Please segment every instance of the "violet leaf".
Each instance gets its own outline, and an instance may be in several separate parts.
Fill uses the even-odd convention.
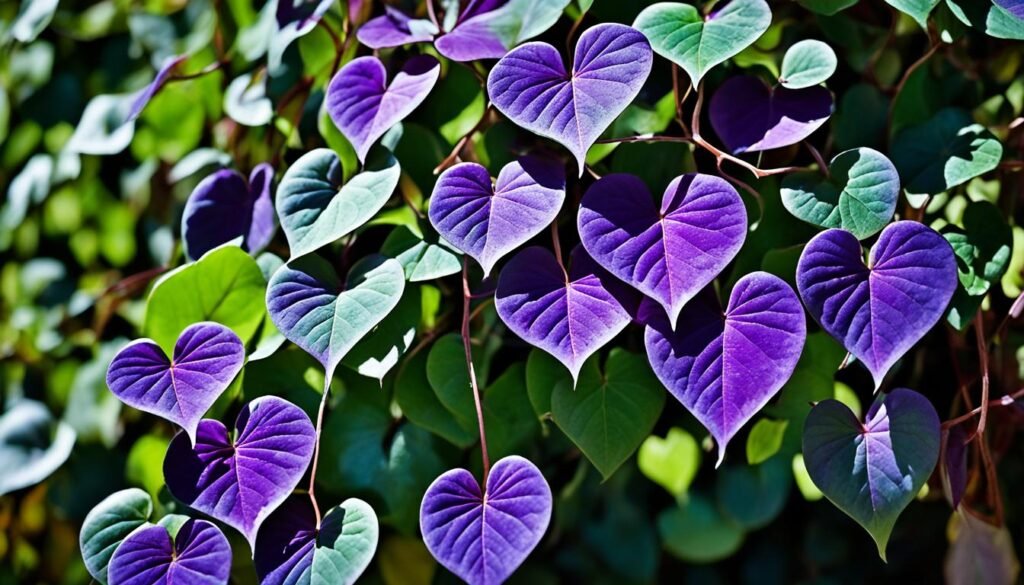
[[[826,122],[833,112],[833,98],[831,92],[822,86],[814,86],[796,90],[783,87],[770,87],[757,77],[749,76],[738,76],[729,79],[718,88],[711,98],[709,113],[711,124],[721,140],[732,154],[770,150],[795,144],[805,139]]]
[[[704,17],[695,7],[688,4],[673,2],[661,2],[647,7],[636,17],[633,26],[648,37],[655,52],[675,63],[687,73],[693,86],[697,85],[708,71],[739,53],[752,44],[769,28],[772,18],[770,7],[765,0],[731,0]]]
[[[752,272],[736,282],[724,312],[705,297],[699,297],[684,307],[675,330],[659,311],[651,311],[646,320],[645,343],[650,363],[659,379],[680,402],[707,428],[718,444],[718,465],[722,462],[729,441],[779,390],[792,375],[802,351],[806,336],[805,315],[795,292],[781,278],[762,272]]]
[[[512,331],[529,343],[549,353],[565,365],[575,382],[586,359],[617,336],[631,321],[630,309],[635,310],[637,301],[635,293],[608,274],[590,258],[580,245],[573,251],[568,270],[559,265],[555,257],[543,247],[531,247],[517,254],[502,270],[495,295],[495,305],[498,315]]]
[[[572,153],[582,176],[588,149],[637,96],[651,69],[653,58],[650,46],[646,38],[636,30],[620,24],[604,23],[587,29],[578,40],[571,70],[567,72],[558,49],[546,43],[532,42],[521,45],[508,53],[492,68],[487,81],[488,94],[495,107],[516,124],[536,134],[559,142]]]
[[[944,444],[942,451],[944,455],[941,461],[941,477],[944,493],[954,510],[958,508],[966,490],[968,478],[967,456],[968,444],[968,435],[963,426],[958,424],[951,427],[948,431],[944,430],[942,440]]]
[[[315,513],[308,495],[298,494],[290,497],[268,518],[258,536],[254,557],[260,585],[353,585],[369,564],[377,547],[379,529],[376,514],[371,506],[359,499],[351,498],[327,511],[318,525]]]
[[[957,266],[951,246],[931,228],[915,221],[899,221],[885,227],[871,251],[869,262],[865,264],[860,243],[855,236],[843,230],[832,229],[818,234],[804,247],[797,269],[797,281],[800,294],[811,315],[871,372],[877,388],[888,371],[943,315],[957,285]]]
[[[161,66],[153,80],[145,87],[138,92],[135,96],[130,109],[124,121],[126,123],[135,121],[153,98],[167,82],[172,74],[176,71],[179,65],[188,59],[188,54],[186,54],[168,57]]]
[[[201,322],[186,328],[176,342],[173,355],[170,359],[156,342],[149,339],[135,340],[120,350],[113,359],[107,371],[107,384],[113,394],[126,404],[143,411],[156,415],[180,426],[194,444],[200,419],[228,387],[241,369],[245,358],[245,349],[237,335],[227,327],[213,322]]]
[[[259,252],[270,242],[277,227],[277,220],[272,199],[274,170],[269,164],[263,163],[253,168],[248,181],[237,171],[224,169],[214,172],[198,184],[189,197],[182,218],[182,235],[188,256],[197,260],[207,252],[222,244],[241,238],[241,247],[251,253]]]
[[[360,173],[343,185],[341,163],[334,151],[320,147],[305,154],[289,167],[279,185],[275,204],[283,230],[289,243],[291,257],[295,258],[312,252],[352,232],[370,220],[386,203],[398,185],[401,173],[398,161],[388,153],[376,158]]]
[[[450,168],[439,176],[430,201],[429,213],[430,221],[441,236],[455,247],[479,262],[487,277],[499,259],[540,233],[556,218],[565,198],[565,175],[561,166],[538,158],[525,157],[503,167],[493,186],[487,168],[475,163],[461,163]]]
[[[429,20],[411,18],[395,8],[386,5],[384,14],[371,19],[357,30],[357,37],[360,43],[372,49],[390,48],[413,43],[431,41],[436,34],[440,32],[437,26]]]
[[[673,323],[684,305],[719,274],[737,254],[746,237],[747,225],[746,211],[738,193],[728,182],[716,176],[692,173],[675,178],[666,188],[659,211],[644,183],[634,175],[620,174],[607,175],[592,185],[583,197],[578,217],[578,228],[582,243],[591,256],[605,269],[662,305]]]
[[[864,422],[859,421],[846,405],[831,399],[819,403],[813,407],[805,423],[803,438],[803,454],[808,473],[815,484],[829,500],[865,528],[876,542],[880,556],[884,559],[887,542],[898,517],[927,481],[938,460],[940,443],[940,421],[934,408],[926,397],[911,390],[899,388],[879,397],[866,414]]]
[[[545,478],[534,464],[520,456],[508,456],[496,462],[487,478],[484,491],[470,472],[464,469],[453,469],[443,474],[432,483],[423,497],[420,515],[420,525],[427,548],[440,564],[471,585],[500,585],[518,568],[541,540],[550,521],[552,502],[551,491]]]
[[[231,549],[227,539],[217,526],[207,520],[189,520],[181,526],[173,538],[165,526],[155,525],[140,528],[128,535],[113,554],[108,569],[108,585],[169,585],[173,583],[185,583],[191,585],[226,585],[229,580],[232,557]]]
[[[846,229],[861,240],[876,234],[892,219],[900,193],[899,173],[886,156],[870,148],[858,148],[840,153],[830,161],[827,177],[817,172],[803,172],[787,175],[781,182],[781,198],[786,209],[797,218],[821,227]]]
[[[453,29],[436,39],[435,46],[442,55],[455,61],[469,61],[500,58],[515,46],[548,30],[560,17],[571,0],[509,0],[493,10],[484,11],[470,7],[460,15],[460,20]]]
[[[404,271],[396,260],[378,256],[364,258],[354,265],[343,283],[329,263],[317,256],[311,255],[293,260],[277,271],[271,279],[267,291],[266,303],[273,322],[284,336],[313,356],[324,366],[328,384],[340,360],[364,337],[393,310],[401,298],[405,285]]]
[[[391,128],[400,122],[421,104],[430,92],[440,75],[440,63],[428,54],[410,58],[388,85],[385,65],[376,57],[362,57],[352,60],[339,70],[328,86],[325,99],[326,110],[337,127],[354,147],[360,161],[365,161],[371,146]]]

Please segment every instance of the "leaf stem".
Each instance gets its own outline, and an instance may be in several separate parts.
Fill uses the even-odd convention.
[[[809,142],[805,141],[804,144],[817,163],[820,171],[826,178],[830,178],[830,171],[828,165],[819,151]]]
[[[1024,396],[1024,389],[1020,389],[1012,394],[1002,396],[1001,398],[991,400],[985,405],[980,406],[960,416],[942,423],[942,428],[947,429],[964,422],[980,414],[988,408],[1003,407],[1011,405]]]
[[[982,393],[981,398],[981,410],[976,435],[980,435],[984,433],[988,415],[990,383],[989,374],[988,351],[987,344],[984,332],[982,311],[979,309],[975,317],[974,324],[977,341],[977,346],[978,354],[981,370]]]
[[[489,473],[490,463],[486,440],[485,425],[480,395],[472,359],[470,331],[471,309],[471,295],[468,278],[468,260],[464,255],[463,260],[462,280],[463,290],[463,315],[461,331],[467,368],[474,399],[479,430],[481,448],[483,472],[482,484],[486,485],[487,477]]]
[[[452,165],[456,160],[462,150],[470,140],[473,134],[480,130],[484,123],[488,120],[491,109],[491,105],[488,105],[478,121],[455,145],[453,149],[447,157],[440,162],[433,170],[433,174],[437,175]]]
[[[323,420],[328,399],[331,380],[334,375],[326,374],[322,396],[319,406],[318,411],[315,430],[315,440],[314,451],[310,469],[310,480],[308,489],[309,497],[315,513],[316,525],[319,528],[321,521],[321,514],[315,494],[315,485],[320,448]]]

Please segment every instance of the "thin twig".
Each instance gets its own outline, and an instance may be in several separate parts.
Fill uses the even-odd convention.
[[[440,164],[433,169],[433,174],[438,175],[454,163],[462,150],[471,138],[473,134],[480,130],[489,117],[492,106],[488,105],[478,121],[456,144],[450,154],[443,159]]]
[[[470,333],[471,301],[471,295],[468,278],[468,259],[464,255],[463,260],[462,280],[463,288],[463,317],[461,331],[467,368],[475,403],[480,438],[483,472],[482,484],[486,485],[490,464],[486,440],[485,425],[480,394],[473,365]]]
[[[321,514],[315,494],[315,483],[317,471],[324,414],[329,395],[330,384],[333,377],[333,372],[325,372],[325,379],[323,392],[318,411],[315,432],[315,440],[314,451],[310,469],[310,480],[308,490],[311,503],[315,512],[316,526],[320,526],[321,518]]]
[[[981,410],[976,435],[981,435],[984,433],[987,420],[989,401],[990,382],[989,377],[989,359],[986,339],[983,328],[983,312],[979,309],[975,317],[974,324],[977,341],[977,348],[981,371],[982,394],[981,397]]]
[[[693,140],[684,136],[677,137],[671,136],[663,136],[647,134],[627,137],[600,139],[594,143],[599,144],[626,143],[643,142],[663,142],[686,143],[693,143]]]
[[[948,429],[972,418],[991,408],[1004,407],[1012,405],[1019,399],[1024,397],[1024,389],[1021,389],[1016,392],[990,401],[986,404],[973,409],[966,413],[960,416],[942,423],[942,428]]]
[[[558,226],[557,221],[553,221],[551,224],[552,243],[555,256],[560,267],[565,271],[558,230]]]
[[[821,154],[809,141],[805,141],[804,144],[819,166],[820,171],[824,174],[826,178],[830,178],[830,170],[828,165]]]

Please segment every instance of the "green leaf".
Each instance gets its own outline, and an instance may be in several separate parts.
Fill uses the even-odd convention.
[[[808,334],[803,351],[792,376],[779,392],[779,400],[765,408],[764,414],[774,418],[781,418],[789,420],[793,429],[802,429],[804,420],[809,412],[811,403],[833,397],[834,377],[846,354],[845,349],[824,331]]]
[[[50,24],[58,5],[58,0],[23,0],[18,12],[8,32],[13,38],[23,43],[31,43]]]
[[[413,423],[441,437],[456,446],[465,449],[475,444],[478,439],[476,428],[467,428],[441,403],[430,384],[427,375],[427,351],[420,351],[400,367],[395,383],[395,399],[405,416]]]
[[[384,539],[377,557],[383,582],[387,585],[431,585],[437,564],[421,539],[393,535]]]
[[[417,235],[407,226],[398,226],[390,233],[381,246],[381,254],[395,258],[404,268],[406,279],[412,282],[431,280],[458,273],[461,269],[460,255],[451,249],[444,242],[432,243]]]
[[[245,344],[253,337],[267,316],[265,301],[266,282],[256,261],[237,246],[224,245],[209,252],[197,261],[182,266],[167,274],[155,283],[147,301],[143,333],[171,355],[178,336],[189,325],[202,321],[214,321],[231,328]]]
[[[765,0],[734,0],[716,12],[713,19],[705,19],[692,5],[670,2],[657,3],[643,10],[632,25],[648,38],[655,52],[680,66],[689,76],[694,88],[710,69],[734,56],[753,43],[767,30],[771,23],[771,11]]]
[[[757,465],[766,461],[777,453],[781,448],[788,424],[788,420],[774,420],[762,417],[752,428],[748,436],[746,447],[747,459],[750,465]]]
[[[66,423],[55,420],[45,405],[34,400],[22,399],[13,403],[0,418],[0,469],[5,470],[0,476],[0,496],[37,484],[47,478],[66,461],[75,443],[75,431]]]
[[[869,148],[860,148],[839,153],[830,163],[827,177],[822,177],[820,173],[808,172],[795,173],[784,177],[781,186],[781,198],[786,209],[796,217],[814,225],[827,228],[840,228],[849,231],[859,239],[867,238],[881,230],[893,217],[900,191],[899,174],[889,159],[879,152]]]
[[[312,581],[316,583],[354,583],[370,563],[377,548],[379,529],[376,514],[370,505],[358,498],[350,498],[331,509],[325,514],[318,528],[311,572]]]
[[[799,4],[808,9],[819,14],[830,16],[857,4],[858,0],[798,0]]]
[[[153,434],[148,434],[137,439],[129,452],[125,467],[125,475],[128,483],[145,489],[151,497],[156,498],[164,485],[163,461],[169,442],[166,438]]]
[[[699,494],[694,494],[685,501],[660,513],[657,518],[658,529],[663,545],[669,553],[685,562],[692,563],[711,563],[729,557],[739,549],[743,542],[745,535],[743,528],[722,515],[708,498]]]
[[[477,426],[474,401],[470,384],[462,339],[460,335],[452,333],[443,336],[436,340],[430,349],[426,365],[426,374],[430,385],[439,401],[456,419],[464,429],[476,432]],[[482,346],[474,346],[471,351],[478,385],[482,388],[486,386],[488,379],[490,357]]]
[[[285,173],[277,190],[275,203],[293,258],[312,252],[350,233],[371,219],[383,206],[397,187],[401,172],[397,159],[389,154],[382,157],[374,157],[365,170],[343,185],[341,161],[332,150],[320,148],[303,155]]]
[[[837,111],[833,118],[834,135],[837,149],[846,150],[858,147],[884,148],[886,144],[890,99],[873,85],[861,83],[852,86],[843,93],[839,101]]]
[[[526,382],[528,397],[536,415],[542,420],[552,413],[551,398],[556,389],[560,389],[564,391],[573,391],[573,379],[568,375],[564,365],[545,351],[535,348],[530,351],[527,361],[526,370]]]
[[[766,526],[781,513],[789,493],[792,477],[787,460],[782,456],[771,458],[759,465],[744,466],[740,465],[728,466],[720,470],[716,485],[716,494],[719,506],[724,515],[745,528],[751,530]]]
[[[401,294],[401,298],[385,319],[380,322],[371,332],[354,345],[342,360],[342,364],[355,370],[360,374],[377,380],[382,383],[385,375],[397,364],[400,357],[411,347],[421,315],[421,286],[407,286]]]
[[[940,0],[884,0],[890,5],[902,12],[911,16],[923,29],[928,30],[927,20],[929,15],[934,8],[939,4]]]
[[[88,103],[77,126],[66,147],[69,151],[86,154],[103,155],[117,154],[123,150],[131,143],[135,128],[135,121],[125,123],[134,98],[134,94],[122,94],[118,95],[98,95]]]
[[[602,374],[595,358],[588,360],[581,371],[575,390],[563,384],[556,387],[551,397],[552,419],[566,435],[575,443],[607,480],[634,452],[649,435],[663,408],[666,392],[654,376],[646,358],[615,348],[610,353]]]
[[[702,457],[699,445],[691,434],[677,427],[671,427],[664,439],[656,435],[652,435],[645,439],[638,452],[638,465],[641,472],[649,479],[660,485],[677,498],[683,496],[689,488],[699,469]]]
[[[899,171],[907,193],[914,195],[934,195],[950,189],[996,168],[1002,158],[1003,148],[999,140],[983,127],[972,122],[968,113],[960,109],[948,108],[940,111],[926,123],[904,130],[894,139],[891,151],[894,163]]]
[[[798,453],[793,456],[792,463],[792,469],[795,482],[799,490],[806,501],[812,502],[821,500],[824,496],[811,479],[805,465],[804,458],[802,453]]]
[[[837,58],[832,48],[824,42],[813,40],[804,40],[792,45],[786,52],[783,59],[779,83],[790,89],[799,89],[814,86],[824,82],[834,74],[837,66]]]
[[[80,535],[80,546],[82,558],[89,573],[102,585],[107,585],[107,567],[114,552],[126,536],[139,527],[146,524],[153,512],[153,504],[149,495],[140,489],[132,488],[113,493],[96,505],[88,514],[83,522]]]
[[[963,229],[953,226],[944,233],[944,237],[952,246],[958,260],[958,271],[960,283],[964,291],[971,296],[978,296],[986,294],[994,283],[1001,279],[1009,264],[1013,245],[1013,235],[1012,230],[996,206],[986,201],[975,201],[968,205],[963,214]]]

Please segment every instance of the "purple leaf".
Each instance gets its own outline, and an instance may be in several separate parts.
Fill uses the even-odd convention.
[[[797,281],[800,294],[811,315],[871,372],[877,388],[888,371],[942,316],[957,286],[958,279],[956,262],[950,244],[931,228],[915,221],[898,221],[887,226],[872,249],[868,265],[864,263],[862,250],[857,238],[845,230],[831,229],[816,235],[802,251],[797,270]]]
[[[377,518],[372,508],[360,499],[351,498],[326,512],[319,525],[309,497],[305,493],[292,496],[268,518],[258,535],[254,558],[260,585],[304,585],[317,584],[348,585],[355,583],[371,561],[378,542],[378,529]]]
[[[532,157],[525,157],[505,166],[499,173],[496,184],[492,186],[490,175],[486,168],[476,163],[462,163],[449,168],[438,178],[430,201],[429,216],[431,222],[440,235],[455,247],[478,261],[487,276],[499,259],[537,235],[556,218],[565,198],[565,174],[560,164]]]
[[[226,169],[217,171],[200,182],[189,197],[182,218],[182,235],[189,258],[198,259],[210,250],[238,238],[242,238],[241,247],[251,253],[257,252],[266,246],[272,238],[277,226],[272,193],[274,170],[268,163],[262,163],[252,170],[248,183],[242,175],[236,171]]]
[[[554,356],[569,369],[575,381],[585,360],[621,332],[632,319],[626,307],[635,308],[635,293],[606,273],[591,259],[581,245],[572,252],[568,274],[549,251],[540,247],[531,247],[517,254],[501,271],[495,296],[496,311],[507,326],[524,340]]]
[[[182,525],[173,539],[164,525],[150,525],[142,527],[128,535],[114,553],[108,568],[108,585],[227,585],[230,575],[232,553],[227,539],[216,525],[204,520],[188,520]]]
[[[943,433],[944,450],[944,457],[942,461],[942,479],[944,491],[953,508],[957,509],[966,490],[968,473],[967,466],[967,434],[962,425],[955,425]]]
[[[435,46],[442,55],[454,61],[470,61],[484,59],[496,59],[505,55],[513,47],[548,30],[559,19],[570,0],[503,0],[495,1],[471,2],[461,14],[457,23],[450,31],[436,39]]]
[[[431,41],[440,30],[431,21],[423,19],[412,19],[400,11],[389,6],[385,6],[385,14],[369,20],[358,30],[357,37],[360,43],[372,49],[390,48],[413,43]]]
[[[310,28],[320,21],[333,4],[335,0],[278,0],[275,15],[279,28],[283,28],[290,24],[295,23],[300,30]]]
[[[487,84],[488,93],[496,108],[520,127],[563,144],[575,157],[582,177],[587,150],[638,94],[650,71],[653,59],[651,48],[646,38],[636,30],[624,25],[609,23],[595,26],[582,33],[576,48],[572,71],[567,73],[557,48],[545,43],[532,42],[521,45],[504,56],[490,72]]]
[[[136,120],[151,100],[167,82],[178,66],[188,58],[187,54],[172,56],[166,59],[151,83],[137,93],[134,99],[127,115],[124,120],[125,124]]]
[[[712,96],[709,115],[713,128],[727,148],[734,154],[769,150],[795,144],[805,139],[828,120],[833,110],[833,100],[831,92],[823,86],[816,86],[795,90],[779,87],[771,88],[760,79],[752,76],[741,76],[728,79]]]
[[[164,462],[164,473],[169,490],[174,497],[191,507],[228,524],[241,532],[253,547],[260,524],[295,489],[305,472],[314,449],[315,433],[308,416],[300,408],[278,397],[263,396],[248,403],[238,415],[233,436],[221,422],[209,419],[200,421],[195,448],[191,447],[182,434],[176,435],[170,444]]]
[[[543,537],[550,520],[552,501],[551,491],[544,477],[534,464],[520,456],[508,456],[495,463],[486,480],[486,492],[482,494],[480,486],[470,472],[464,469],[453,469],[438,477],[426,491],[421,505],[420,524],[426,546],[439,563],[471,585],[500,585],[517,569]]]
[[[246,353],[242,342],[232,330],[218,323],[202,322],[190,326],[181,333],[175,345],[173,359],[169,359],[157,343],[149,339],[138,339],[121,349],[111,362],[107,372],[107,383],[113,394],[126,404],[142,411],[157,415],[182,427],[192,444],[196,442],[196,430],[201,418],[230,384],[242,367]]]
[[[728,442],[779,390],[792,375],[802,351],[806,335],[805,315],[797,295],[782,279],[764,272],[752,272],[735,283],[725,312],[713,299],[709,304],[707,296],[698,297],[684,307],[674,331],[663,314],[656,309],[646,322],[645,343],[649,360],[657,376],[675,397],[708,429],[718,444],[718,465],[722,462]]]
[[[940,423],[937,413],[927,398],[911,390],[900,388],[879,397],[868,412],[863,423],[841,402],[830,399],[816,404],[806,418],[803,437],[803,454],[808,473],[815,484],[829,500],[864,527],[873,538],[884,561],[886,545],[897,518],[928,480],[938,459],[940,443]]]
[[[709,175],[691,173],[676,178],[667,186],[659,212],[644,183],[634,175],[616,174],[606,176],[591,186],[583,198],[578,218],[578,227],[582,243],[593,258],[607,270],[662,305],[673,323],[684,305],[719,274],[738,252],[746,236],[747,220],[744,205],[735,189],[723,179]]]
[[[333,78],[328,87],[326,97],[326,109],[334,123],[355,149],[360,161],[364,161],[371,146],[393,126],[410,114],[427,96],[440,76],[440,63],[428,54],[410,58],[388,86],[385,65],[377,57],[360,57],[346,64]]]
[[[1024,20],[1024,0],[994,0],[994,3],[1005,10],[1017,19]]]

